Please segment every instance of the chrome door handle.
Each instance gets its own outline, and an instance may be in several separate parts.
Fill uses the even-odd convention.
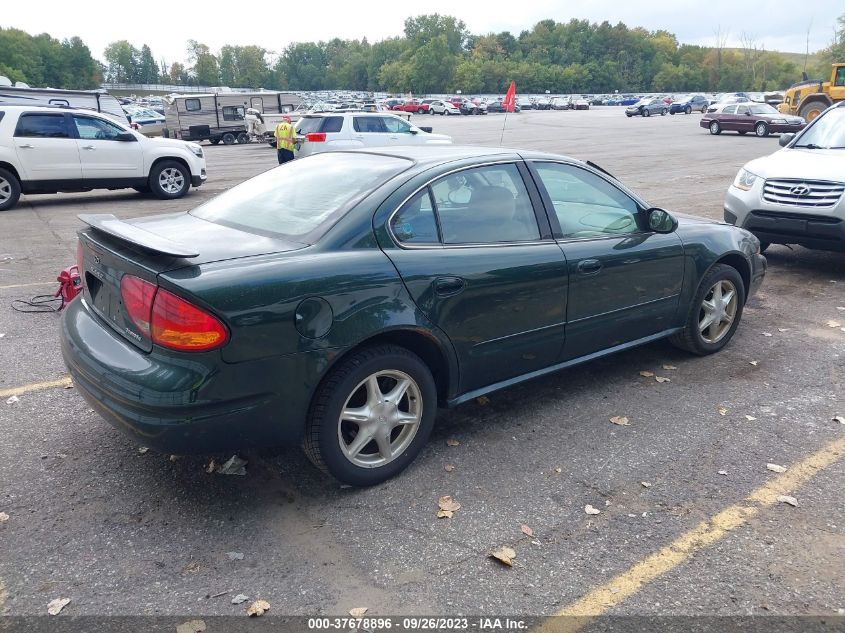
[[[601,261],[594,259],[585,259],[580,262],[577,266],[578,271],[584,274],[593,274],[598,273],[602,269],[602,265]]]
[[[83,146],[82,149],[87,150],[95,150],[95,147],[91,145],[87,145],[89,146]]]
[[[441,297],[451,296],[459,293],[465,288],[465,280],[459,277],[450,277],[439,277],[434,280],[434,286],[435,294]]]
[[[34,147],[30,144],[22,144],[24,145],[19,145],[19,148],[27,149],[31,149]]]

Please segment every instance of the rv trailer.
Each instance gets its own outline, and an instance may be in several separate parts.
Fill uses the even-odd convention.
[[[36,106],[52,105],[52,106],[87,109],[102,113],[124,124],[128,122],[125,113],[117,99],[108,93],[97,91],[86,91],[13,87],[9,86],[0,86],[0,105],[25,105],[30,104]]]
[[[165,108],[166,126],[163,136],[192,141],[207,140],[214,144],[221,142],[228,144],[249,142],[245,118],[247,108],[252,108],[263,114],[275,114],[293,112],[303,101],[296,94],[268,91],[259,92],[225,92],[210,94],[186,94],[170,95],[165,98]]]

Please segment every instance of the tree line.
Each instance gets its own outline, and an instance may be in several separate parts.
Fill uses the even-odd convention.
[[[432,14],[406,19],[403,35],[371,43],[364,39],[291,43],[278,54],[259,46],[224,46],[216,53],[198,40],[188,40],[186,63],[157,59],[146,43],[139,48],[126,40],[113,41],[104,51],[105,65],[96,60],[78,36],[61,42],[45,34],[33,36],[17,29],[0,29],[0,74],[31,85],[70,88],[94,88],[102,81],[121,83],[163,83],[296,90],[341,89],[425,94],[449,92],[502,93],[513,78],[521,92],[581,93],[594,92],[773,90],[783,88],[798,80],[803,69],[780,53],[767,51],[752,36],[742,33],[742,48],[726,48],[727,33],[716,31],[716,47],[682,44],[669,31],[574,19],[564,23],[544,19],[516,36],[507,31],[478,35],[470,33],[464,22],[450,16]],[[826,78],[829,62],[845,60],[845,15],[840,17],[833,43],[816,56],[820,61],[806,70]]]

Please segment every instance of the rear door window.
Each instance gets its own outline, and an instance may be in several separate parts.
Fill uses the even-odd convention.
[[[329,116],[327,117],[323,117],[320,131],[326,133],[337,133],[341,131],[343,124],[343,117],[339,116]]]
[[[16,137],[44,138],[70,138],[70,135],[65,115],[57,113],[32,113],[28,114],[22,114],[18,122],[15,134]]]
[[[436,244],[440,241],[436,218],[429,191],[427,187],[415,195],[391,218],[390,223],[391,230],[398,241],[403,244]]]
[[[387,133],[388,131],[384,123],[386,117],[372,116],[355,116],[353,122],[353,128],[355,132],[364,133]]]

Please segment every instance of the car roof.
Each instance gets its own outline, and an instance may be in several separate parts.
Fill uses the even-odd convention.
[[[54,113],[58,111],[63,112],[86,114],[103,114],[93,109],[85,108],[77,108],[61,105],[43,105],[11,103],[8,104],[0,103],[0,109],[7,111],[14,111],[19,110],[29,112],[37,112]]]
[[[398,146],[376,147],[360,149],[340,150],[351,153],[369,153],[396,157],[414,161],[418,165],[423,167],[438,163],[456,161],[472,158],[479,158],[493,160],[546,159],[561,160],[584,165],[583,161],[562,155],[513,148],[453,145],[445,145]]]

